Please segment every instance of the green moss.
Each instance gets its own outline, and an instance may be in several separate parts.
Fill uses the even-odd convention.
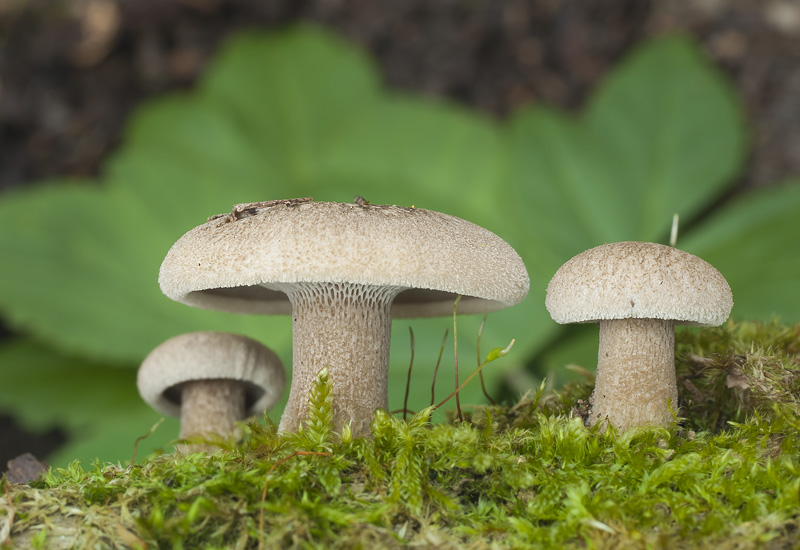
[[[0,533],[14,547],[285,548],[398,548],[410,545],[441,548],[513,548],[533,546],[559,548],[797,548],[800,531],[800,327],[728,323],[724,327],[679,333],[676,357],[682,406],[679,425],[669,429],[636,429],[623,434],[584,427],[580,414],[591,391],[591,380],[547,395],[542,387],[513,405],[472,408],[462,423],[429,424],[430,408],[405,421],[380,411],[374,416],[370,441],[330,431],[331,394],[326,372],[322,371],[310,396],[310,421],[299,434],[278,435],[275,425],[252,423],[242,445],[212,455],[152,456],[130,467],[98,463],[86,470],[78,464],[52,471],[29,487],[1,482]]]

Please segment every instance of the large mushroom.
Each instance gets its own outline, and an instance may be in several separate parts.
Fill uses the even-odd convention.
[[[388,407],[387,387],[391,318],[451,314],[455,297],[462,294],[459,311],[465,314],[497,310],[519,303],[527,293],[530,283],[522,260],[508,244],[488,230],[453,216],[416,208],[367,204],[365,200],[350,204],[294,199],[237,205],[230,214],[216,216],[182,236],[169,251],[161,267],[159,281],[163,292],[170,298],[197,307],[242,313],[291,314],[293,323],[293,373],[289,399],[280,424],[281,430],[296,431],[306,416],[308,393],[319,370],[327,365],[333,388],[333,421],[338,430],[349,421],[354,436],[367,435],[374,410]]]
[[[669,407],[677,408],[677,390],[674,360],[674,325],[717,326],[727,319],[733,304],[730,287],[722,275],[712,266],[696,256],[672,247],[646,242],[617,242],[590,249],[570,259],[554,275],[547,288],[546,307],[557,323],[580,323],[597,322],[599,326],[599,346],[596,382],[589,424],[607,421],[621,430],[644,425],[668,425],[674,419]]]
[[[157,346],[143,361],[138,372],[137,385],[142,399],[159,412],[181,419],[180,439],[197,436],[229,438],[234,435],[235,422],[260,414],[278,401],[285,387],[285,372],[279,359],[273,351],[254,340],[240,335],[217,332],[193,332],[174,337]],[[213,446],[198,444],[185,447],[185,451],[212,450]]]

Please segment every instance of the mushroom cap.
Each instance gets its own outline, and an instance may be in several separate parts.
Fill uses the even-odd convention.
[[[519,303],[529,291],[529,278],[522,260],[512,247],[493,233],[470,222],[448,215],[423,209],[384,205],[311,202],[307,198],[236,206],[231,214],[211,217],[208,222],[189,231],[174,244],[162,264],[159,277],[160,288],[171,299],[196,307],[240,313],[291,313],[291,305],[285,293],[263,286],[297,283],[335,283],[398,287],[402,290],[393,303],[392,315],[402,317],[446,315],[452,313],[455,295],[463,295],[458,312],[475,313],[500,309]]]
[[[561,266],[551,280],[547,289],[546,306],[552,317],[558,323],[574,323],[631,318],[672,320],[678,324],[704,326],[718,326],[726,320],[733,306],[731,290],[726,280],[713,266],[698,257],[673,247],[644,242],[616,242],[593,248],[577,255]]]
[[[246,384],[245,411],[248,416],[256,415],[275,404],[282,394],[285,386],[286,376],[281,362],[273,351],[256,341],[244,336],[219,332],[194,332],[177,336],[164,342],[149,353],[140,366],[137,378],[139,392],[144,401],[159,412],[179,418],[181,401],[180,385],[189,381],[219,379],[239,380]]]

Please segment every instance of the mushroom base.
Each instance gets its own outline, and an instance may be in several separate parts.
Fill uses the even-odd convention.
[[[665,426],[674,421],[670,407],[677,408],[677,390],[674,360],[674,327],[672,321],[653,319],[600,320],[598,363],[592,409],[589,421],[591,425],[606,420],[621,431],[633,427],[647,425],[658,425]]]
[[[183,383],[181,394],[181,427],[179,437],[183,439],[195,436],[230,438],[235,432],[235,422],[245,420],[245,385],[236,380],[208,379]],[[213,451],[217,449],[215,445],[189,444],[181,447],[183,452]]]
[[[404,288],[332,283],[307,284],[269,285],[287,293],[293,306],[293,370],[290,394],[279,428],[284,431],[296,431],[307,416],[309,394],[317,374],[323,367],[327,367],[332,385],[334,430],[340,431],[345,424],[350,423],[353,436],[369,436],[371,420],[375,409],[388,409],[388,370],[391,329],[391,304],[395,297]]]

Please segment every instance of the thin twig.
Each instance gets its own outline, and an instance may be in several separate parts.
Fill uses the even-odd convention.
[[[448,401],[455,395],[458,400],[458,395],[461,390],[477,375],[478,375],[488,362],[483,362],[477,369],[446,398],[435,406],[434,409],[439,409]],[[504,355],[508,353],[508,352],[515,343],[515,339],[512,339],[510,343],[501,353]]]
[[[414,359],[415,347],[415,343],[413,330],[411,326],[409,326],[410,340],[411,354],[410,363],[408,369],[406,390],[405,394],[403,410],[403,420],[406,421],[406,415],[409,393],[412,370]]]
[[[431,390],[431,400],[430,405],[433,406],[435,402],[435,388],[436,380],[438,372],[441,362],[446,343],[447,338],[449,333],[449,329],[446,329],[442,342],[433,375],[433,380]]]
[[[458,392],[459,384],[458,361],[458,348],[457,325],[457,307],[462,295],[458,295],[454,303],[453,310],[454,353],[454,366],[456,394],[456,406],[458,418],[460,422],[463,422],[463,416],[460,404],[460,396]]]
[[[477,344],[477,365],[480,366],[482,362],[482,357],[480,347],[482,335],[488,315],[487,313],[483,318],[480,326],[478,331]],[[481,369],[479,375],[482,392],[492,406],[497,404],[488,393],[486,389],[483,374]]]
[[[138,446],[139,442],[145,439],[154,433],[155,430],[164,422],[165,418],[161,417],[151,428],[147,433],[139,437],[135,440],[134,445],[133,452],[131,460],[131,466],[134,464],[137,453]]]
[[[403,413],[405,420],[405,415],[407,414],[411,414],[412,416],[417,413],[415,411],[411,409],[401,408],[401,409],[390,410],[390,414],[398,414]]]
[[[679,217],[679,213],[674,213],[673,218],[670,236],[670,246],[674,248],[676,246],[678,234]]]

